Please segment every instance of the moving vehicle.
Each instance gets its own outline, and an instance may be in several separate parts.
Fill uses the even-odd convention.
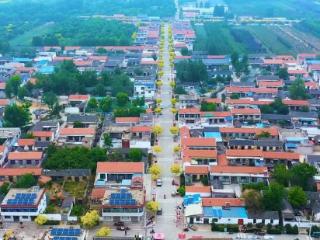
[[[116,222],[115,221],[114,226],[120,227],[118,226],[124,226],[124,222],[120,221]]]

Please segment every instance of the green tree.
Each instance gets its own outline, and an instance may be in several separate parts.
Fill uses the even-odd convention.
[[[4,182],[1,186],[0,189],[0,193],[1,195],[5,195],[9,192],[10,188],[10,184],[8,182]]]
[[[24,100],[24,97],[29,96],[30,92],[28,90],[26,86],[21,86],[18,88],[18,92],[17,95],[20,100]]]
[[[291,176],[290,171],[287,169],[286,165],[282,164],[277,164],[274,168],[274,169],[272,173],[272,177],[275,181],[284,186],[288,186]]]
[[[42,101],[46,104],[47,104],[50,109],[52,110],[57,103],[58,103],[58,99],[55,93],[51,92],[46,92],[48,93],[43,94]]]
[[[265,138],[269,138],[271,136],[269,132],[263,131],[261,133],[257,135],[257,138],[260,139]]]
[[[19,106],[15,104],[13,104],[5,107],[4,116],[4,126],[9,127],[22,127],[28,124],[30,119],[30,113],[28,109],[22,106]]]
[[[289,88],[289,94],[291,99],[298,100],[304,100],[308,98],[308,96],[304,83],[305,82],[301,79],[296,79],[291,85]]]
[[[104,98],[102,98],[99,102],[99,108],[104,112],[110,112],[112,108],[112,99],[108,96]]]
[[[143,155],[143,153],[141,149],[135,148],[133,148],[129,150],[128,157],[129,159],[135,162],[139,162],[142,161]]]
[[[122,107],[126,106],[129,100],[128,95],[128,94],[123,92],[119,92],[116,97],[117,103],[118,106]]]
[[[248,189],[250,190],[245,190],[243,194],[243,199],[244,197],[246,207],[250,210],[255,212],[263,209],[263,205],[261,193],[259,191],[251,189],[252,190]]]
[[[306,163],[302,163],[300,164],[295,165],[290,169],[291,177],[292,181],[291,179],[292,184],[302,187],[305,191],[306,190],[310,189],[310,182],[312,178],[317,172],[316,168],[313,166]]]
[[[97,110],[98,106],[98,102],[96,98],[92,97],[91,97],[87,104],[87,108],[89,111],[93,111]]]
[[[275,182],[272,182],[267,189],[263,191],[263,203],[266,209],[269,210],[276,211],[281,210],[282,206],[282,202],[285,196],[285,191],[283,186]]]
[[[15,185],[16,188],[29,188],[33,186],[37,185],[37,181],[33,175],[31,174],[26,174],[21,176],[20,176],[17,181]]]
[[[280,68],[277,73],[277,75],[278,75],[280,79],[287,80],[289,79],[289,76],[287,68]]]
[[[177,77],[181,82],[194,83],[199,83],[206,82],[208,79],[208,75],[206,67],[201,61],[193,61],[189,60],[187,61],[182,61],[176,64]]]
[[[290,188],[289,187],[288,194],[288,200],[291,205],[295,208],[299,208],[304,207],[307,203],[307,198],[306,194],[301,187],[295,186]]]
[[[111,134],[105,133],[103,135],[104,146],[108,149],[112,148],[113,144],[112,143],[112,139],[110,135]]]
[[[211,112],[217,111],[216,110],[217,107],[215,103],[209,103],[205,101],[202,101],[201,104],[201,111],[208,112],[206,111]]]
[[[240,99],[240,95],[237,93],[232,93],[230,97],[232,99]]]
[[[20,76],[18,75],[13,75],[6,83],[5,92],[8,98],[11,98],[12,96],[16,96],[18,95],[18,91],[20,84],[21,86],[22,81]]]

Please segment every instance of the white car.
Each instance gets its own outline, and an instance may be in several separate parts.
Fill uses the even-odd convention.
[[[161,180],[160,178],[156,180],[156,186],[161,187],[162,185],[162,178]]]

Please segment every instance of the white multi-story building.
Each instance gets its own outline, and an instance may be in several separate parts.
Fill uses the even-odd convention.
[[[29,189],[17,189],[15,188],[11,189],[5,197],[1,204],[1,213],[2,221],[16,222],[31,221],[40,214],[44,212],[47,206],[47,198],[44,189],[40,189],[37,187],[33,187]]]

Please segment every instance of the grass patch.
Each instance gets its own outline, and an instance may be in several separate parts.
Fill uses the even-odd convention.
[[[13,47],[24,46],[32,46],[32,40],[34,36],[43,35],[49,33],[52,28],[54,24],[52,23],[48,23],[34,28],[14,38],[10,41],[10,45]]]
[[[82,181],[77,182],[71,181],[66,181],[63,187],[64,191],[69,193],[77,199],[83,198],[86,189],[87,183]]]

